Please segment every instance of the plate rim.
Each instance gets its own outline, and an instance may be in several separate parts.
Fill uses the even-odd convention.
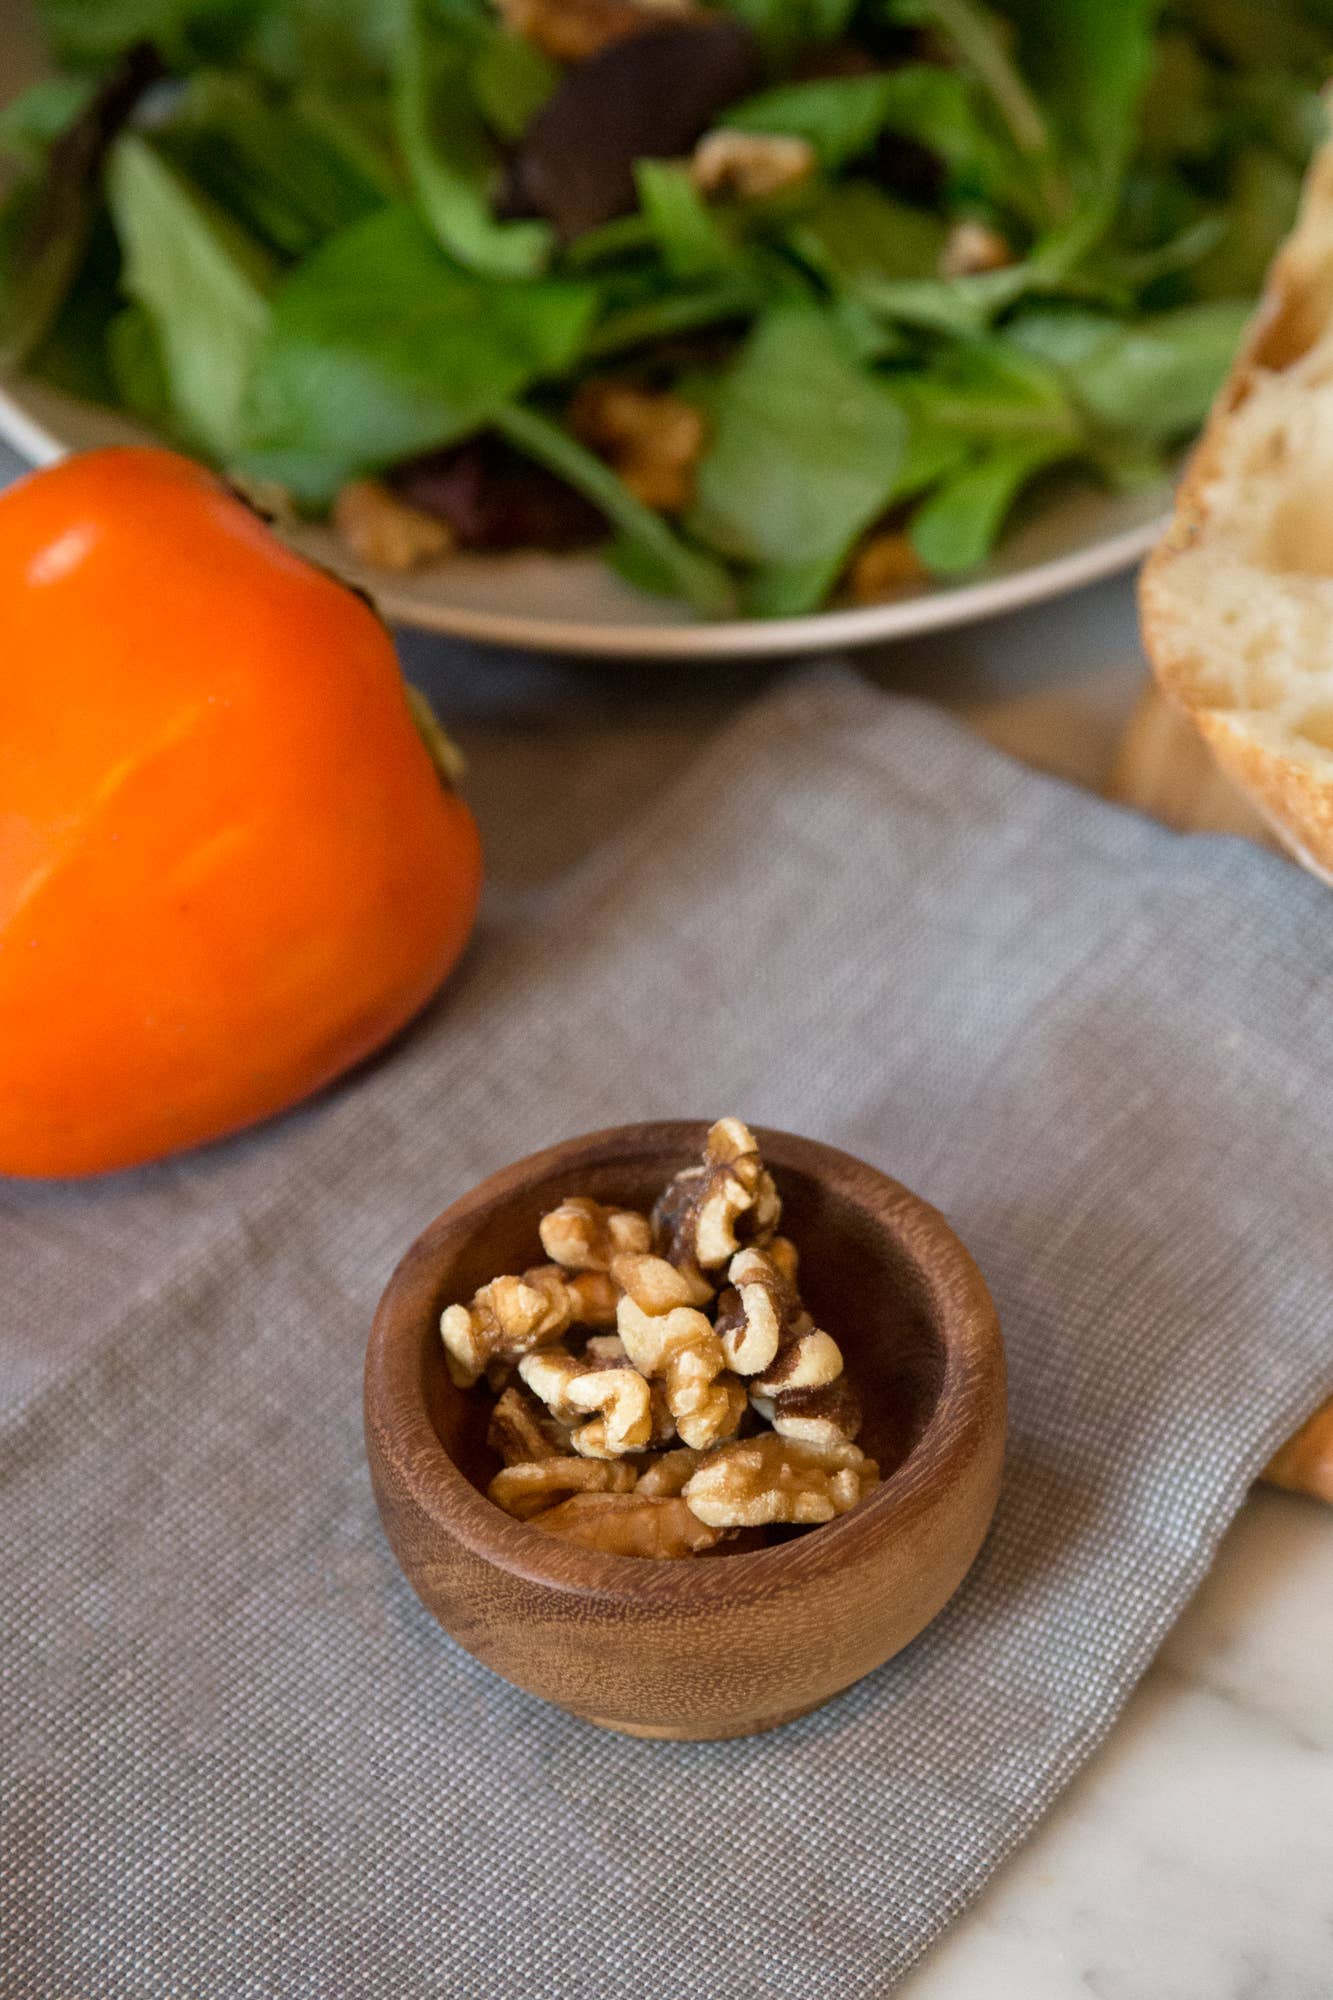
[[[597,658],[655,660],[777,658],[826,650],[855,648],[963,626],[1036,604],[1127,570],[1145,556],[1170,521],[1169,506],[1157,517],[1000,577],[992,576],[894,601],[779,619],[710,621],[674,625],[587,623],[442,605],[437,609],[400,594],[392,581],[353,572],[356,585],[369,588],[380,611],[395,624],[473,643],[515,650]],[[21,378],[0,383],[0,436],[37,468],[54,463],[74,449],[28,410],[16,394]]]

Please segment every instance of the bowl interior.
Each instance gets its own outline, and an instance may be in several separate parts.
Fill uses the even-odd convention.
[[[782,1161],[780,1145],[764,1149],[784,1204],[783,1229],[801,1250],[801,1292],[816,1322],[836,1338],[865,1405],[860,1445],[878,1461],[884,1478],[905,1461],[930,1421],[944,1384],[946,1357],[944,1333],[925,1277],[882,1216],[827,1179]],[[473,1486],[483,1492],[500,1463],[485,1441],[493,1398],[484,1385],[461,1392],[448,1376],[438,1335],[438,1311],[448,1303],[467,1300],[478,1285],[543,1260],[537,1231],[541,1216],[565,1197],[578,1194],[647,1210],[672,1174],[698,1156],[693,1151],[659,1151],[545,1172],[480,1205],[468,1220],[444,1232],[434,1309],[421,1330],[420,1391],[430,1422],[445,1452]]]

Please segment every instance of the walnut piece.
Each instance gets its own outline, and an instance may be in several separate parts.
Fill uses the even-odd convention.
[[[392,573],[405,573],[429,561],[441,559],[454,549],[453,532],[443,520],[401,499],[379,480],[362,479],[344,485],[333,502],[333,525],[344,546],[357,560]]]
[[[557,1422],[574,1427],[569,1440],[575,1453],[595,1458],[612,1458],[648,1447],[655,1432],[650,1384],[630,1363],[617,1340],[614,1354],[606,1353],[607,1342],[590,1342],[584,1354],[576,1356],[560,1345],[537,1348],[519,1360],[519,1375],[528,1389],[545,1404]]]
[[[487,1436],[488,1446],[509,1466],[568,1455],[568,1430],[556,1422],[532,1395],[517,1387],[509,1386],[500,1395],[492,1411]]]
[[[558,1338],[573,1324],[609,1324],[615,1317],[615,1287],[604,1274],[589,1273],[570,1276],[554,1265],[535,1267],[518,1276],[503,1276],[480,1288],[468,1305],[448,1305],[441,1317],[441,1332],[451,1378],[461,1387],[470,1387],[496,1363],[512,1362],[533,1348]]]
[[[723,1446],[709,1455],[683,1488],[685,1503],[707,1524],[718,1529],[782,1523],[803,1525],[823,1523],[854,1508],[878,1481],[878,1466],[850,1443],[821,1451],[780,1436],[766,1435]]]
[[[687,16],[694,11],[692,0],[495,0],[496,8],[505,26],[522,35],[558,62],[580,62],[614,42],[654,26],[664,18]]]
[[[963,219],[953,224],[946,237],[939,257],[939,272],[942,277],[955,278],[989,272],[1011,266],[1016,260],[1014,248],[1006,237],[992,226],[977,219]]]
[[[788,1388],[770,1397],[751,1387],[751,1406],[780,1436],[817,1447],[832,1446],[853,1440],[860,1428],[862,1413],[859,1395],[843,1374],[832,1382],[816,1386]]]
[[[929,574],[909,537],[899,530],[886,530],[871,535],[861,546],[852,560],[847,576],[849,593],[856,604],[878,603],[904,587],[921,583]]]
[[[680,1497],[653,1497],[634,1493],[587,1492],[574,1497],[534,1518],[533,1526],[604,1553],[663,1559],[681,1558],[708,1549],[720,1539],[719,1530],[703,1521]]]
[[[819,162],[813,145],[802,137],[719,128],[699,139],[690,161],[690,176],[696,188],[706,196],[753,200],[768,199],[811,178]]]
[[[781,1203],[770,1175],[764,1168],[751,1131],[740,1119],[726,1118],[715,1123],[708,1135],[702,1165],[677,1173],[653,1210],[652,1223],[656,1245],[672,1264],[686,1270],[714,1271],[726,1264],[746,1240],[761,1247],[772,1239],[781,1218]]]
[[[696,1449],[682,1447],[674,1450],[665,1451],[651,1461],[640,1474],[635,1489],[636,1493],[658,1497],[676,1497],[680,1495],[689,1479],[704,1460],[706,1454]]]
[[[581,385],[569,408],[568,419],[577,436],[611,464],[624,484],[644,505],[659,513],[683,512],[694,496],[694,471],[707,442],[707,427],[700,409],[673,393],[648,391],[622,379],[592,378]]]
[[[608,1272],[615,1257],[624,1253],[647,1253],[651,1248],[651,1230],[647,1218],[636,1211],[604,1205],[585,1197],[569,1197],[542,1218],[539,1237],[548,1257],[570,1272]]]
[[[624,1253],[613,1259],[610,1274],[614,1283],[645,1313],[660,1314],[678,1307],[703,1307],[713,1300],[713,1287],[697,1268],[680,1267],[659,1256]]]
[[[813,1325],[790,1281],[783,1276],[770,1252],[750,1246],[737,1252],[728,1266],[729,1288],[720,1296],[716,1327],[728,1365],[740,1375],[757,1377],[774,1364],[781,1346],[790,1346]]]
[[[626,1493],[635,1486],[635,1469],[621,1462],[577,1457],[552,1457],[508,1466],[493,1477],[487,1490],[489,1499],[516,1518],[526,1520],[567,1500],[574,1494],[591,1492]]]
[[[651,1443],[652,1423],[649,1383],[632,1367],[594,1369],[575,1378],[567,1387],[567,1401],[581,1411],[598,1413],[592,1421],[583,1424],[571,1436],[575,1451],[591,1458],[608,1459],[646,1448]]]
[[[745,1389],[726,1369],[722,1346],[706,1316],[695,1308],[680,1306],[658,1313],[646,1312],[627,1294],[620,1299],[617,1312],[617,1329],[631,1362],[646,1378],[661,1378],[667,1404],[683,1444],[701,1449],[734,1434],[745,1411]]]

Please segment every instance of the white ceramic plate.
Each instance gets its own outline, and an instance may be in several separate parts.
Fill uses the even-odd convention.
[[[1060,594],[1133,565],[1161,531],[1170,494],[1165,488],[1123,498],[1071,483],[1066,491],[1006,537],[997,555],[976,578],[960,584],[926,586],[881,604],[780,620],[705,622],[693,619],[686,608],[633,590],[593,556],[518,555],[458,558],[403,579],[352,564],[333,535],[319,527],[302,528],[290,537],[303,551],[369,590],[386,616],[402,624],[470,640],[568,654],[671,659],[778,656],[880,642],[978,620]],[[49,463],[64,453],[114,442],[144,441],[144,434],[113,412],[76,402],[42,385],[21,381],[0,392],[0,436],[36,463]]]

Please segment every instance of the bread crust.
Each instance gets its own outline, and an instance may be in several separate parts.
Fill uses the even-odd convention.
[[[1296,858],[1333,887],[1333,784],[1307,762],[1260,738],[1244,711],[1236,713],[1208,698],[1211,663],[1207,630],[1193,629],[1185,610],[1186,594],[1176,590],[1177,564],[1224,523],[1214,520],[1214,490],[1220,482],[1235,417],[1263,378],[1282,375],[1333,328],[1333,142],[1326,142],[1308,169],[1297,224],[1273,262],[1261,301],[1178,488],[1172,521],[1144,567],[1138,587],[1142,633],[1149,659],[1163,691],[1199,730],[1224,773],[1251,798]],[[1265,583],[1275,591],[1283,588],[1280,572],[1270,571]]]

